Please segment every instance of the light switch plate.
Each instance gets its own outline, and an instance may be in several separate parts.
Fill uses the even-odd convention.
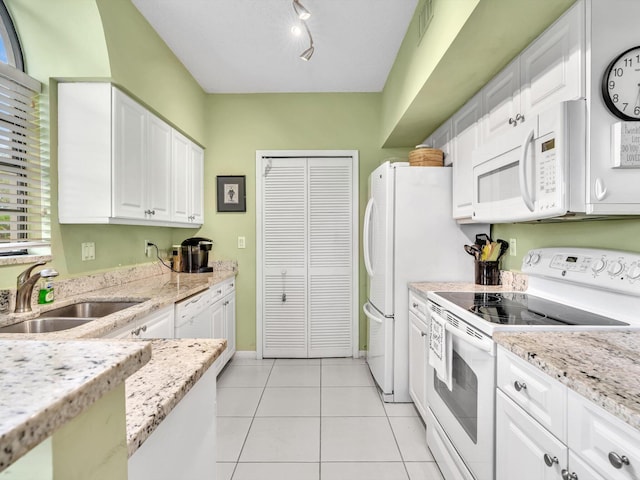
[[[243,249],[246,248],[245,236],[238,236],[237,242],[237,246],[239,249]]]
[[[512,256],[517,256],[517,242],[516,238],[510,238],[509,241],[509,255]]]

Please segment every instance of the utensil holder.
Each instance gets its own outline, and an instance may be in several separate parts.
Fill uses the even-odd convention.
[[[500,276],[499,261],[479,261],[475,261],[475,284],[482,285],[500,285]]]

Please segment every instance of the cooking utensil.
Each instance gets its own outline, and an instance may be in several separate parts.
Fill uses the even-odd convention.
[[[485,234],[477,234],[475,238],[475,243],[478,245],[482,246],[492,241],[489,235]]]
[[[472,256],[477,260],[480,258],[482,252],[480,247],[479,246],[474,244],[475,245],[464,245],[464,248],[467,253]]]
[[[509,243],[506,241],[501,239],[497,239],[497,242],[500,246],[499,254],[498,255],[497,260],[499,260],[509,248]]]

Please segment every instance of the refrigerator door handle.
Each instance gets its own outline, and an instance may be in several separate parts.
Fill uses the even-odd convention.
[[[368,276],[371,277],[374,275],[371,260],[370,244],[369,237],[370,239],[371,218],[373,211],[373,198],[370,198],[367,204],[364,215],[363,250],[364,263]]]
[[[363,310],[366,316],[373,321],[377,323],[381,324],[383,323],[383,319],[375,312],[370,309],[370,305],[369,302],[368,302],[363,305]]]

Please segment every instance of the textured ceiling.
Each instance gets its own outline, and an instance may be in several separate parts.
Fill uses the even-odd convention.
[[[302,4],[313,14],[307,22],[315,41],[315,53],[308,63],[297,58],[308,46],[306,34],[294,38],[290,29],[296,22],[291,0],[131,0],[203,88],[208,93],[323,92],[378,92],[382,90],[417,4],[417,0],[301,0]]]

